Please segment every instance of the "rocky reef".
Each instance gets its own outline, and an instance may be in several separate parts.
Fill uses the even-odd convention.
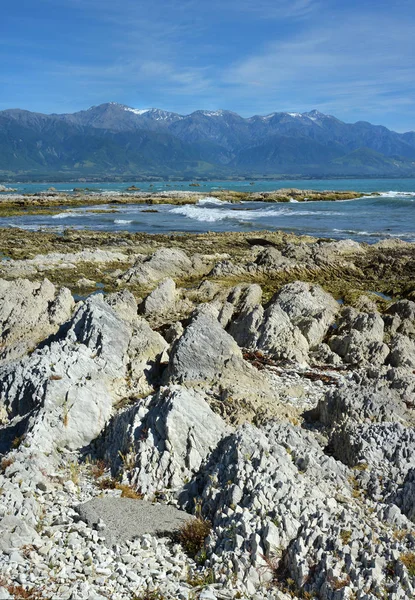
[[[52,598],[80,600],[239,599],[404,600],[415,596],[415,252],[412,243],[382,242],[371,246],[267,232],[164,236],[119,233],[67,232],[63,235],[3,230],[0,245],[0,411],[0,598]]]
[[[101,193],[93,192],[80,188],[74,188],[72,193],[60,192],[53,188],[46,191],[31,193],[9,193],[16,191],[0,187],[0,216],[19,216],[23,209],[25,214],[53,214],[63,207],[72,208],[77,206],[100,205],[112,205],[116,211],[116,205],[127,204],[147,204],[151,205],[164,204],[182,205],[189,204],[195,204],[201,199],[206,197],[206,192],[185,190],[181,191],[141,191],[133,185],[120,193]],[[331,201],[357,199],[366,195],[379,196],[376,192],[367,194],[353,191],[337,191],[327,190],[323,191],[305,190],[294,188],[283,188],[278,190],[266,192],[242,192],[231,190],[215,190],[215,197],[223,201],[234,203],[239,203],[245,201],[270,202],[284,202]],[[194,183],[192,187],[200,187]]]

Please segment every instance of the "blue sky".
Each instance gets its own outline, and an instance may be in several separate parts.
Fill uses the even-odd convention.
[[[116,101],[138,108],[157,107],[185,114],[197,109],[230,109],[244,116],[281,111],[306,111],[315,108],[350,122],[365,120],[383,124],[398,131],[415,130],[415,2],[411,0],[321,0],[1,0],[0,39],[0,109],[18,107],[41,112],[71,112],[109,101]]]

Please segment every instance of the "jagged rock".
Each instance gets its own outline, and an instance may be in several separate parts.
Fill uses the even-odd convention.
[[[193,519],[191,515],[174,507],[157,503],[152,503],[142,500],[123,498],[104,497],[102,498],[95,498],[76,507],[81,519],[91,526],[97,526],[101,520],[105,525],[103,532],[106,542],[110,547],[115,543],[119,544],[147,534],[162,536],[170,535],[175,532],[186,523]]]
[[[352,422],[358,423],[389,422],[397,421],[406,424],[410,418],[410,414],[403,402],[398,391],[391,390],[386,384],[379,381],[372,381],[367,378],[357,382],[352,380],[327,393],[325,398],[318,405],[313,416],[326,426],[332,428],[339,427]]]
[[[3,261],[0,265],[0,272],[9,275],[23,277],[40,274],[52,268],[65,269],[72,270],[76,269],[78,264],[83,262],[100,264],[121,262],[120,263],[130,262],[130,258],[125,253],[102,250],[98,248],[93,250],[85,249],[75,253],[61,253],[55,252],[44,255],[40,254],[31,259]]]
[[[241,350],[231,336],[227,334],[217,320],[218,314],[213,308],[208,305],[197,313],[173,349],[171,355],[170,363],[166,373],[166,381],[178,382],[192,384],[215,382],[223,379],[236,378],[247,370],[252,370],[248,364],[243,361]]]
[[[408,472],[402,487],[402,489],[398,494],[398,498],[394,501],[400,506],[402,511],[411,521],[415,522],[415,468],[411,468]]]
[[[234,305],[236,312],[244,314],[255,308],[257,306],[261,304],[262,296],[262,288],[257,284],[253,284],[249,285],[240,285],[233,287],[228,298],[229,302]]]
[[[366,295],[362,294],[354,301],[353,306],[358,312],[367,313],[377,313],[378,307],[374,299]]]
[[[302,363],[307,363],[309,348],[315,346],[321,342],[325,336],[339,309],[337,302],[320,287],[297,281],[282,287],[272,299],[267,309],[263,309],[255,295],[250,302],[242,306],[241,311],[237,318],[229,327],[229,332],[241,346],[266,352],[280,359],[288,360]]]
[[[164,337],[166,341],[170,344],[172,344],[183,334],[184,330],[182,323],[179,321],[176,322],[171,324],[169,328],[164,332]]]
[[[415,468],[415,431],[398,423],[386,423],[351,425],[344,428],[335,430],[330,440],[330,450],[336,458],[351,467],[357,467],[355,478],[362,490],[376,501],[387,500],[395,502],[398,487],[402,485],[409,470]]]
[[[322,551],[328,559],[328,553],[343,546],[340,536],[342,529],[355,529],[358,512],[350,500],[352,492],[348,479],[348,469],[325,454],[313,437],[300,429],[284,424],[271,424],[259,429],[246,424],[223,441],[198,476],[186,486],[179,499],[182,505],[192,509],[194,498],[200,498],[205,515],[213,521],[214,534],[210,536],[208,551],[224,569],[233,569],[234,576],[241,581],[253,580],[253,569],[264,583],[272,576],[267,567],[281,552],[286,559],[286,577],[291,577],[299,588],[308,591],[319,588],[324,581],[330,582],[330,570],[322,559]],[[353,563],[355,568],[366,550],[358,543]],[[343,490],[343,496],[336,500],[336,489]],[[371,531],[368,526],[364,534]],[[313,560],[307,560],[311,553]],[[304,586],[307,581],[311,587]]]
[[[81,288],[90,289],[94,288],[96,284],[96,282],[90,279],[84,277],[77,280],[76,284],[75,284],[77,288]]]
[[[392,339],[390,343],[390,353],[387,359],[388,364],[394,367],[403,367],[411,369],[415,368],[415,341],[404,335],[400,334],[396,334]]]
[[[338,330],[338,334],[332,337],[329,342],[331,349],[335,352],[347,363],[359,365],[363,363],[377,364],[378,365],[383,364],[389,353],[389,349],[387,345],[383,343],[384,331],[384,323],[379,313],[359,313],[351,308],[346,308],[343,313],[342,318]]]
[[[0,370],[0,378],[3,382],[0,400],[9,413],[8,429],[19,429],[18,435],[24,435],[27,443],[44,452],[51,452],[57,447],[80,448],[88,443],[98,435],[111,414],[112,406],[118,397],[118,387],[123,385],[126,372],[126,356],[132,332],[99,295],[91,297],[78,308],[66,331],[56,341],[16,363],[9,363]],[[3,440],[7,437],[3,431]]]
[[[0,520],[0,549],[2,552],[20,548],[27,545],[39,544],[40,538],[35,529],[31,527],[25,521],[13,516],[9,515],[4,517]]]
[[[329,365],[338,366],[342,364],[341,358],[335,353],[334,353],[326,343],[321,343],[316,346],[313,351],[310,352],[310,356],[312,360],[318,363],[325,365]]]
[[[138,394],[150,394],[154,385],[158,384],[161,375],[160,364],[164,358],[167,362],[167,354],[168,344],[160,334],[152,330],[150,326],[145,319],[136,319],[133,329],[128,351],[129,363],[129,371],[131,379],[131,390]]]
[[[201,282],[197,289],[198,297],[200,301],[208,302],[214,299],[215,297],[222,289],[219,285],[206,279]]]
[[[162,281],[146,298],[143,303],[143,314],[146,316],[160,316],[174,311],[178,296],[175,283],[170,277]]]
[[[314,285],[300,281],[296,281],[281,288],[271,302],[276,302],[288,315],[292,323],[298,327],[306,339],[311,348],[322,342],[330,326],[339,310],[339,306],[335,299],[318,285]]]
[[[359,382],[352,382],[328,393],[325,399],[319,402],[316,410],[310,416],[318,419],[329,428],[330,436],[328,447],[331,454],[349,466],[358,468],[354,476],[372,498],[378,501],[387,497],[401,484],[409,468],[415,465],[415,436],[413,428],[408,426],[413,420],[411,413],[401,400],[399,392],[389,388],[384,381],[371,382],[369,378]]]
[[[124,465],[125,476],[144,493],[150,496],[156,491],[169,487],[174,490],[180,488],[188,478],[198,471],[203,461],[216,447],[219,442],[230,430],[220,417],[213,412],[202,394],[195,391],[173,386],[115,416],[98,445],[115,471],[122,466],[120,456],[125,456]]]
[[[262,270],[271,271],[275,270],[279,268],[288,266],[292,266],[296,263],[290,259],[282,254],[281,251],[273,247],[262,249],[258,254],[255,259],[255,264],[262,268]]]
[[[129,324],[133,324],[137,319],[137,303],[133,294],[129,291],[125,289],[122,291],[110,294],[105,297],[105,301],[117,314],[122,320]]]
[[[243,359],[242,351],[231,336],[225,332],[218,320],[219,310],[211,305],[204,305],[196,313],[193,319],[171,350],[169,365],[164,374],[164,383],[179,383],[187,387],[194,387],[209,393],[211,397],[211,403],[218,412],[234,424],[253,419],[260,420],[274,416],[293,419],[295,411],[290,407],[282,405],[278,400],[278,395],[271,377],[264,371],[260,372]]]
[[[244,284],[233,287],[223,300],[223,303],[219,311],[219,315],[218,319],[224,329],[229,326],[229,332],[232,336],[232,329],[238,334],[244,335],[244,323],[245,317],[249,317],[250,313],[260,304],[262,296],[262,290],[260,286],[256,284],[250,285],[242,285]],[[220,299],[217,294],[216,300],[219,304]],[[244,345],[237,340],[240,346]]]
[[[306,339],[297,326],[293,324],[287,314],[278,303],[272,303],[264,312],[264,318],[258,330],[258,338],[255,344],[256,348],[269,354],[279,359],[297,362],[301,364],[307,362],[308,357],[309,345]]]
[[[184,251],[174,248],[161,248],[148,257],[140,258],[138,262],[131,268],[126,271],[118,280],[122,282],[133,283],[137,283],[141,285],[146,285],[158,282],[167,277],[174,277],[187,276],[195,269],[194,264]]]
[[[32,282],[25,279],[19,279],[12,281],[0,280],[0,321],[2,325],[1,332],[0,364],[20,357],[33,348],[41,341],[57,331],[58,327],[70,318],[74,305],[74,301],[69,290],[65,288],[58,290],[49,280],[45,279],[41,282]]]
[[[245,274],[245,270],[243,266],[234,264],[231,260],[226,259],[218,262],[209,273],[209,277],[226,277]]]
[[[242,311],[234,321],[230,323],[228,330],[240,347],[247,348],[255,348],[258,337],[258,331],[264,317],[264,311],[263,306],[259,305],[244,311]]]
[[[395,315],[399,317],[399,318],[403,320],[407,319],[413,321],[415,320],[415,302],[408,300],[404,299],[394,303],[387,309],[386,314],[391,315]]]

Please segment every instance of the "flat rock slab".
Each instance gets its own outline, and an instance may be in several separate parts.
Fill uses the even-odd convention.
[[[106,526],[100,533],[105,537],[107,545],[119,544],[146,534],[156,535],[160,536],[169,534],[177,530],[188,521],[194,518],[187,513],[178,509],[173,506],[133,499],[112,497],[98,497],[76,507],[81,519],[91,526],[96,526],[101,519]]]

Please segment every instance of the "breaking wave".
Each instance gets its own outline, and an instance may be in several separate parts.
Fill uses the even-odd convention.
[[[261,209],[251,210],[231,209],[209,208],[202,208],[199,206],[187,205],[185,206],[177,207],[168,212],[173,214],[182,215],[188,218],[203,222],[216,222],[225,220],[248,221],[264,218],[268,219],[272,217],[297,216],[327,215],[342,216],[342,212],[326,211],[323,214],[321,211],[293,210],[287,208],[273,209]]]
[[[381,197],[388,197],[392,198],[397,197],[406,197],[411,198],[415,197],[415,192],[409,192],[393,191],[390,191],[386,192],[381,192]]]
[[[74,217],[78,217],[83,214],[85,214],[85,213],[69,211],[61,213],[59,213],[51,216],[52,219],[62,219]]]
[[[213,205],[224,205],[228,204],[228,203],[217,198],[212,196],[213,197],[208,196],[198,200],[197,204],[198,206]]]

